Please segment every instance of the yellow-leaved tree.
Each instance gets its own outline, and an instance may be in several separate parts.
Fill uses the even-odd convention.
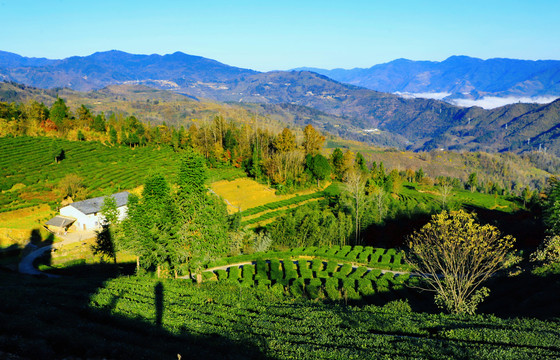
[[[419,287],[436,292],[435,299],[437,305],[452,313],[474,313],[478,305],[489,294],[489,290],[480,285],[498,271],[504,267],[504,261],[512,248],[515,239],[508,235],[502,237],[499,230],[491,225],[481,225],[477,223],[474,215],[461,210],[452,212],[445,211],[432,217],[431,221],[418,231],[409,236],[407,243],[409,250],[407,256],[407,261],[415,272],[422,278]]]

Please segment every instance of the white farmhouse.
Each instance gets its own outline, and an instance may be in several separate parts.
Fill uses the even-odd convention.
[[[46,225],[53,230],[58,230],[62,229],[65,231],[70,227],[76,230],[88,230],[99,229],[104,218],[100,211],[106,197],[103,196],[72,203],[60,209],[60,214],[47,222]],[[117,208],[119,215],[119,220],[123,220],[127,214],[127,206],[129,194],[127,191],[109,195],[115,199]]]

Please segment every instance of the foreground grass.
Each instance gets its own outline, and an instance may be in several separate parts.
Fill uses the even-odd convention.
[[[368,306],[357,307],[291,298],[280,289],[250,288],[214,283],[195,285],[185,281],[128,277],[110,278],[107,271],[103,277],[92,277],[100,268],[89,268],[89,278],[37,279],[4,272],[0,277],[0,295],[3,301],[0,311],[0,356],[8,357],[12,354],[30,358],[150,358],[157,359],[184,357],[243,359],[255,358],[356,359],[439,359],[443,358],[512,359],[551,359],[560,357],[560,327],[558,321],[544,321],[529,319],[506,320],[490,316],[461,317],[411,312],[403,303],[392,303],[384,307]]]

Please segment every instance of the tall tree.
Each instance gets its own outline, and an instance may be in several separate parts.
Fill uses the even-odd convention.
[[[320,182],[319,184],[320,180],[325,180],[331,173],[331,167],[327,158],[320,154],[316,154],[312,159],[310,165],[310,170],[315,178],[317,179],[317,185],[319,188]]]
[[[331,162],[333,167],[333,171],[335,175],[338,180],[342,180],[344,173],[344,159],[343,161],[344,155],[340,148],[335,148],[332,154],[331,155]]]
[[[355,164],[358,170],[363,172],[367,172],[368,170],[366,162],[363,156],[360,152],[357,152],[356,155],[355,160]]]
[[[177,265],[173,263],[171,245],[175,236],[175,221],[177,212],[170,193],[169,186],[163,176],[156,174],[149,177],[145,184],[141,200],[131,195],[128,204],[128,217],[123,223],[124,234],[120,238],[120,248],[130,251],[138,257],[138,265],[145,269],[155,268],[159,276],[163,267],[173,268]]]
[[[489,290],[481,287],[483,283],[504,266],[504,260],[513,246],[514,240],[510,235],[502,237],[498,229],[491,225],[478,225],[473,215],[462,210],[449,213],[445,210],[440,214],[433,216],[431,221],[418,231],[409,236],[408,241],[409,251],[407,261],[423,280],[422,288],[436,292],[436,304],[452,313],[474,313],[478,304],[488,295]]]
[[[274,145],[277,151],[282,153],[287,152],[293,151],[296,147],[296,139],[294,134],[288,128],[284,128],[282,132],[277,136],[274,142]]]
[[[54,122],[60,132],[66,130],[66,122],[69,117],[69,109],[62,98],[57,97],[56,101],[53,104],[51,108],[49,113],[50,117],[50,120]]]
[[[315,130],[315,128],[309,123],[304,129],[304,139],[303,146],[306,154],[314,155],[318,154],[323,145],[325,141],[325,137]]]
[[[467,182],[467,186],[470,191],[473,192],[477,189],[478,184],[478,180],[477,173],[474,172],[470,174],[469,175]]]
[[[560,181],[557,177],[552,177],[548,179],[547,186],[545,192],[546,197],[544,201],[543,208],[543,219],[545,224],[547,228],[547,232],[552,235],[560,235]]]
[[[215,195],[209,195],[204,184],[206,177],[205,161],[202,156],[189,150],[182,160],[180,167],[177,181],[179,189],[175,198],[178,210],[178,219],[177,238],[172,240],[174,248],[173,257],[173,263],[186,263],[189,272],[199,272],[204,263],[214,258],[225,255],[229,249],[228,238],[228,220],[226,207],[223,201]]]
[[[355,245],[359,244],[360,239],[362,211],[365,205],[369,200],[367,196],[365,191],[366,179],[364,175],[359,170],[353,169],[349,171],[346,177],[346,189],[351,196],[353,200],[354,209],[355,231]]]
[[[93,253],[102,257],[107,257],[113,260],[116,265],[117,262],[116,251],[116,247],[115,245],[116,241],[115,237],[118,232],[119,220],[119,214],[115,198],[111,196],[106,196],[100,210],[103,217],[101,225],[101,229],[96,231],[96,240],[92,247]]]

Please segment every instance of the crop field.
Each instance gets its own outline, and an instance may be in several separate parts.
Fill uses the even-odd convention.
[[[225,200],[228,206],[228,211],[231,215],[241,210],[241,214],[244,218],[264,211],[286,207],[306,200],[315,199],[321,197],[320,193],[313,189],[302,191],[297,194],[281,195],[277,195],[274,189],[248,178],[238,178],[231,181],[225,180],[213,182],[210,187],[218,195]]]
[[[497,210],[504,212],[511,213],[520,208],[517,204],[507,199],[508,197],[469,191],[461,189],[453,189],[447,200],[450,203],[455,203],[463,205],[468,205],[486,209]],[[440,191],[438,187],[417,186],[417,184],[405,183],[400,192],[399,196],[402,201],[413,203],[422,203],[430,207],[434,207],[441,206],[442,202],[442,198],[438,191]]]
[[[182,358],[279,359],[491,359],[556,359],[560,357],[560,325],[557,320],[504,319],[489,315],[459,316],[414,312],[400,301],[393,301],[382,307],[372,305],[356,306],[293,297],[278,286],[250,288],[227,282],[195,284],[185,280],[161,280],[138,277],[121,277],[104,280],[63,278],[55,279],[36,279],[7,273],[0,276],[0,294],[4,302],[0,310],[0,350],[7,359],[13,354],[29,358],[175,358],[180,354]]]
[[[364,266],[377,269],[399,271],[408,271],[409,269],[403,260],[403,253],[393,248],[387,249],[368,246],[329,246],[317,247],[313,246],[296,248],[285,251],[273,251],[228,257],[210,263],[207,268],[221,267],[242,262],[251,262],[259,260],[267,260],[276,259],[283,260],[287,259],[296,260],[300,259],[329,261],[346,263],[357,266]]]
[[[124,147],[109,147],[97,142],[77,142],[58,139],[30,137],[6,138],[0,138],[0,202],[0,211],[4,212],[46,203],[50,203],[56,206],[58,197],[53,190],[61,179],[68,174],[75,174],[82,178],[85,186],[90,192],[91,197],[134,188],[142,184],[147,174],[154,171],[160,171],[168,177],[174,177],[177,171],[178,158],[169,147],[156,148],[150,147],[132,149]],[[58,147],[64,151],[64,157],[57,165],[52,155],[54,147]]]
[[[403,254],[395,249],[387,249],[357,246],[314,247],[298,248],[283,252],[271,252],[233,257],[222,259],[219,263],[228,263],[233,265],[224,265],[204,272],[203,277],[207,280],[238,284],[245,287],[254,287],[261,286],[286,288],[295,297],[321,298],[336,301],[343,299],[348,300],[360,300],[366,298],[384,302],[406,297],[409,293],[406,284],[409,279],[409,274],[389,271],[408,270],[408,266],[403,261]]]
[[[214,271],[219,282],[234,283],[247,287],[266,286],[288,289],[294,297],[304,296],[311,299],[321,298],[336,301],[343,299],[354,301],[375,297],[377,301],[385,302],[406,297],[408,290],[406,284],[409,279],[409,274],[397,274],[376,269],[370,269],[364,266],[354,267],[349,264],[340,264],[334,261],[324,262],[320,260],[296,260],[298,261],[273,259],[269,261],[259,260],[252,264],[231,267]]]

